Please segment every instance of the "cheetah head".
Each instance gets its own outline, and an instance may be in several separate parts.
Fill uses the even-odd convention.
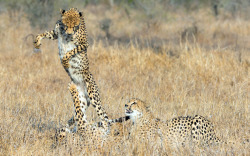
[[[64,28],[67,34],[73,34],[74,32],[75,31],[79,29],[79,24],[80,26],[81,19],[83,15],[82,16],[82,12],[79,12],[76,8],[72,8],[67,11],[66,11],[62,9],[60,9],[61,14],[62,18],[62,22],[64,26]]]
[[[130,100],[129,103],[125,104],[125,112],[126,116],[129,116],[132,121],[135,122],[142,117],[145,112],[147,112],[147,109],[144,102],[138,99],[134,98]]]

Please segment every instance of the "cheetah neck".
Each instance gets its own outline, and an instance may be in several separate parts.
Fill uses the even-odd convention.
[[[141,124],[149,122],[154,119],[154,118],[151,112],[147,111],[143,111],[145,112],[141,112],[141,116],[140,117],[138,116],[132,116],[134,117],[130,116],[130,118],[133,123],[133,124],[137,125],[143,123]]]
[[[61,60],[61,62],[63,58],[66,53],[74,49],[75,47],[76,49],[76,46],[73,40],[73,36],[71,35],[63,34],[61,31],[58,36],[58,42],[59,56]]]

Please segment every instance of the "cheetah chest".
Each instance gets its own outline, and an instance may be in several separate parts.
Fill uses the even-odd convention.
[[[76,49],[76,46],[73,41],[68,41],[65,39],[64,39],[63,35],[59,35],[58,40],[59,55],[61,60],[62,60],[65,54],[70,51],[74,49],[75,47]]]
[[[76,55],[72,58],[71,58],[69,62],[70,66],[67,70],[68,74],[73,82],[78,86],[81,86],[81,92],[85,92],[86,95],[86,85],[84,82],[83,76],[82,76],[80,67],[81,61],[81,57],[78,55]],[[66,53],[76,48],[76,46],[74,42],[70,37],[60,34],[58,37],[58,42],[59,54],[61,61]]]
[[[69,63],[70,65],[69,69],[67,69],[67,71],[69,75],[74,82],[74,83],[79,84],[83,83],[83,78],[79,71],[79,66],[81,63],[81,57],[80,59],[79,55],[75,55],[74,57],[70,59]],[[59,55],[61,60],[61,62],[66,53],[76,48],[76,46],[72,37],[65,35],[61,35],[63,34],[59,35],[58,40]]]

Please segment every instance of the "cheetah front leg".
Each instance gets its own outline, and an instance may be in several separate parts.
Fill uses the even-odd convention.
[[[56,30],[54,30],[40,34],[37,35],[34,42],[34,46],[36,50],[40,49],[41,44],[41,40],[45,38],[54,40],[58,38],[58,36],[56,32],[54,31]]]
[[[87,45],[78,45],[77,47],[70,51],[65,54],[62,60],[62,64],[65,69],[68,69],[69,67],[69,60],[75,55],[82,52],[87,50]]]

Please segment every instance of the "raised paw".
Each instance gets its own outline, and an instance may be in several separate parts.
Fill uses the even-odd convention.
[[[68,69],[69,67],[69,61],[68,63],[67,59],[63,58],[62,60],[62,64],[65,69]]]
[[[69,67],[69,63],[63,63],[63,67],[66,69],[70,68]]]
[[[39,49],[41,45],[42,44],[39,45],[34,43],[34,47],[37,49]]]
[[[33,44],[35,48],[35,49],[39,49],[41,45],[41,43],[39,39],[36,39],[33,43]]]
[[[68,88],[70,91],[73,90],[71,91],[76,90],[76,84],[75,86],[74,82],[70,82],[68,85]]]

